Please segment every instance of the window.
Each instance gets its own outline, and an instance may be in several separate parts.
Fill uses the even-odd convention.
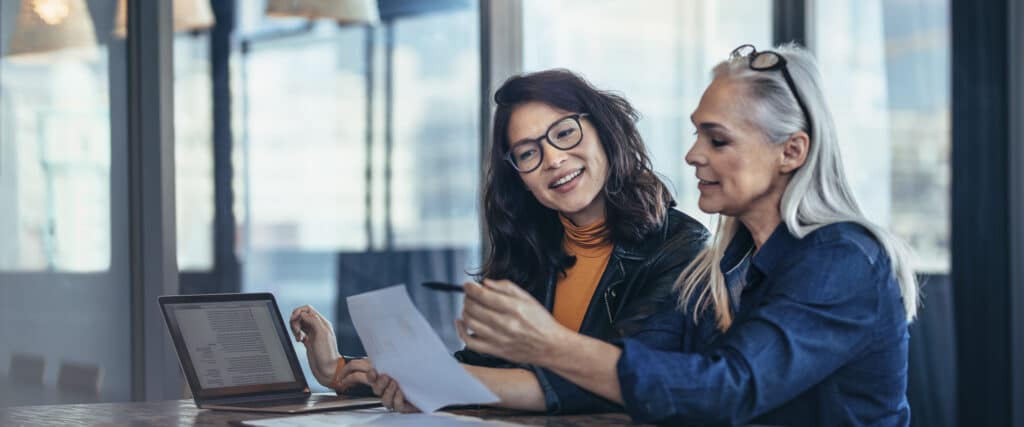
[[[949,273],[950,183],[950,83],[949,0],[854,1],[844,0],[815,8],[815,34],[812,38],[825,82],[825,92],[837,124],[839,140],[847,174],[856,196],[869,219],[889,228],[909,243],[915,251],[915,268],[922,273]]]
[[[175,78],[174,84],[175,152],[175,169],[177,248],[178,268],[183,271],[208,271],[214,267],[213,249],[214,245],[213,224],[214,219],[213,122],[209,32],[193,33],[177,33],[174,38],[174,56]]]
[[[112,35],[117,0],[69,0],[65,1],[0,1],[0,294],[0,389],[9,392],[0,397],[0,406],[9,406],[129,400],[131,388],[130,306],[128,198],[127,109],[127,41]],[[101,384],[97,396],[60,394],[56,383],[60,367],[72,362],[102,371]],[[6,371],[20,360],[38,360],[42,383],[36,387],[8,381],[14,374]]]
[[[456,296],[422,291],[417,282],[428,280],[462,281],[467,270],[479,267],[478,183],[480,174],[478,13],[474,1],[437,9],[425,7],[399,17],[386,15],[373,27],[340,25],[333,22],[265,17],[255,3],[239,2],[238,50],[233,53],[232,67],[235,150],[235,215],[239,222],[239,257],[242,261],[242,290],[273,292],[286,316],[296,307],[310,303],[334,323],[344,354],[358,354],[361,348],[347,314],[346,296],[397,283],[407,284],[414,301],[453,351],[459,344],[452,322],[458,309]],[[305,365],[304,347],[295,347]]]
[[[110,99],[107,50],[97,47],[91,16],[82,3],[73,4],[67,15],[50,17],[57,31],[81,31],[92,38],[73,46],[55,47],[31,38],[32,25],[45,25],[31,9],[19,10],[18,2],[4,2],[2,14],[4,33],[3,43],[5,55],[0,63],[0,160],[0,230],[0,270],[92,272],[106,270],[110,264],[111,250],[110,179],[111,163]]]
[[[695,139],[689,117],[711,79],[711,68],[740,44],[771,45],[772,2],[768,0],[747,1],[665,0],[638,2],[607,0],[571,0],[555,2],[536,0],[525,0],[523,4],[523,50],[525,71],[553,68],[566,68],[581,74],[599,88],[621,92],[642,115],[639,127],[657,172],[667,179],[682,210],[708,224],[709,217],[697,208],[698,194],[693,169],[684,163],[683,157]]]
[[[395,21],[394,82],[394,184],[392,199],[396,247],[476,247],[480,238],[477,205],[479,201],[478,188],[480,177],[479,108],[479,52],[475,10],[431,14]]]

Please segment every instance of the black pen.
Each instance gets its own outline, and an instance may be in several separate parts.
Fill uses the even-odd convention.
[[[422,285],[428,288],[435,290],[449,292],[464,292],[463,286],[449,283],[432,281],[422,282]]]

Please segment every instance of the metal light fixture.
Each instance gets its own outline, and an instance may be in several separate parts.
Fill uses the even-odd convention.
[[[372,24],[379,21],[379,12],[377,6],[377,0],[269,0],[267,4],[266,15],[276,17],[301,17],[309,19],[331,19],[344,24]]]
[[[215,20],[209,0],[173,0],[173,24],[175,32],[192,31],[198,31],[208,29],[215,25]],[[119,0],[116,18],[115,22],[114,35],[121,38],[126,37],[127,31],[127,0]]]
[[[7,54],[11,57],[20,57],[55,52],[75,48],[94,48],[96,44],[95,32],[91,16],[83,0],[22,0],[20,10]]]

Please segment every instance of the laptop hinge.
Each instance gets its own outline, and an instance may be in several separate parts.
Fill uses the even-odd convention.
[[[271,394],[252,396],[254,395],[243,396],[223,397],[204,399],[200,402],[203,404],[220,405],[228,405],[238,403],[243,403],[265,401],[283,399],[308,397],[312,394],[307,391],[299,391],[289,392],[276,392]]]

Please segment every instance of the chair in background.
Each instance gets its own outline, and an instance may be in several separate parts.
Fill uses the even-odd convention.
[[[364,355],[365,351],[352,324],[346,297],[402,283],[406,284],[411,298],[418,309],[439,334],[443,342],[451,348],[457,348],[459,341],[453,322],[461,308],[459,296],[451,293],[433,291],[419,285],[425,281],[444,281],[461,284],[467,277],[466,270],[470,251],[464,248],[432,248],[428,249],[408,249],[371,252],[339,253],[337,270],[338,296],[334,325],[342,353],[355,356]]]
[[[45,365],[45,358],[40,355],[21,353],[14,353],[11,357],[8,373],[10,382],[24,385],[42,385]]]
[[[59,368],[57,380],[58,391],[62,393],[72,393],[83,397],[98,396],[102,382],[103,370],[97,365],[91,364],[62,361]]]

